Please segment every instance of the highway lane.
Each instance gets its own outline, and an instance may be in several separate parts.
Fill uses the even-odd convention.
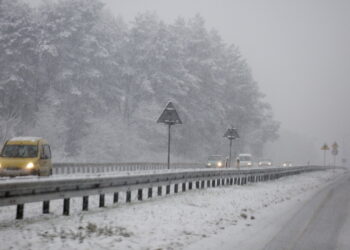
[[[300,209],[284,226],[282,230],[273,237],[271,241],[267,243],[263,249],[268,250],[320,250],[330,250],[334,249],[343,250],[350,250],[350,173],[348,172],[335,182],[321,190]]]

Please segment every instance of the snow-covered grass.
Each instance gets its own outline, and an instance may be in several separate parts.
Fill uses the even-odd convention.
[[[188,247],[192,249],[211,249],[221,243],[220,235],[228,231],[233,232],[229,237],[238,237],[236,241],[247,239],[252,229],[261,227],[270,220],[287,212],[289,207],[306,199],[337,176],[342,174],[343,170],[335,171],[322,171],[287,177],[270,182],[249,184],[245,186],[232,186],[189,191],[174,195],[158,197],[140,202],[136,201],[136,191],[132,195],[133,203],[125,203],[125,193],[120,193],[120,203],[112,205],[112,195],[106,195],[106,208],[98,208],[98,196],[90,198],[90,212],[81,212],[81,198],[71,199],[71,216],[62,216],[62,200],[52,201],[49,215],[41,215],[42,203],[29,204],[25,205],[25,219],[21,221],[14,221],[15,207],[6,207],[0,208],[0,249],[147,249],[183,249]],[[152,195],[156,196],[156,188]],[[264,236],[263,232],[260,237]]]

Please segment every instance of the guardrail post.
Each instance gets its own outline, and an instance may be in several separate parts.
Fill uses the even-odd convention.
[[[68,198],[64,198],[63,203],[63,215],[68,216],[70,211],[70,199]]]
[[[216,184],[216,180],[214,178],[212,181],[212,186],[214,189],[216,185],[214,184]]]
[[[217,185],[219,188],[220,184],[220,179],[217,179]]]
[[[23,219],[24,209],[24,204],[18,204],[17,207],[16,215],[16,219]]]
[[[211,181],[209,180],[207,180],[207,188],[210,188],[211,187],[210,183],[211,185]]]
[[[154,188],[150,187],[148,189],[148,198],[152,198],[153,193],[153,189]]]
[[[167,185],[166,188],[166,195],[170,194],[170,185]]]
[[[99,207],[104,207],[105,205],[105,194],[100,194],[99,199]]]
[[[129,190],[127,191],[126,192],[126,202],[129,203],[131,202],[131,191]]]
[[[225,178],[223,178],[222,181],[221,185],[224,186],[225,184]]]
[[[231,176],[230,180],[230,184],[232,187],[233,183],[233,178]]]
[[[143,192],[143,189],[138,189],[138,200],[141,201],[142,201],[142,198],[143,194],[142,196]]]
[[[199,189],[200,183],[199,185],[199,181],[196,181],[196,189]]]
[[[113,197],[113,203],[117,203],[119,198],[119,193],[118,192],[114,192]]]
[[[158,196],[161,196],[162,194],[162,186],[158,186],[158,190],[157,193],[158,191]]]
[[[184,183],[186,182],[182,183],[182,192],[185,192],[186,190],[186,183]]]
[[[48,214],[49,213],[49,209],[50,201],[43,201],[43,214]]]
[[[204,189],[205,183],[205,181],[203,179],[201,182],[201,189]]]
[[[190,180],[188,189],[191,190],[192,190],[192,182]]]
[[[88,201],[89,197],[87,196],[83,196],[82,206],[82,210],[84,211],[88,211]]]
[[[174,184],[174,193],[178,193],[178,184],[176,184],[178,183]]]

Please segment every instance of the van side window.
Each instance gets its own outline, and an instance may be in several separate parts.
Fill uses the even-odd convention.
[[[45,144],[46,145],[42,145],[41,150],[41,159],[51,159],[51,153],[49,145]]]
[[[46,159],[51,159],[51,153],[50,146],[46,144],[42,147],[44,147],[44,154]]]

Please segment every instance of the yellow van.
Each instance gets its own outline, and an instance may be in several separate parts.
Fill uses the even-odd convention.
[[[51,151],[48,143],[44,139],[36,137],[15,137],[5,142],[1,152],[0,159],[0,176],[12,176],[10,177],[25,175],[30,175],[47,176],[52,175]]]

